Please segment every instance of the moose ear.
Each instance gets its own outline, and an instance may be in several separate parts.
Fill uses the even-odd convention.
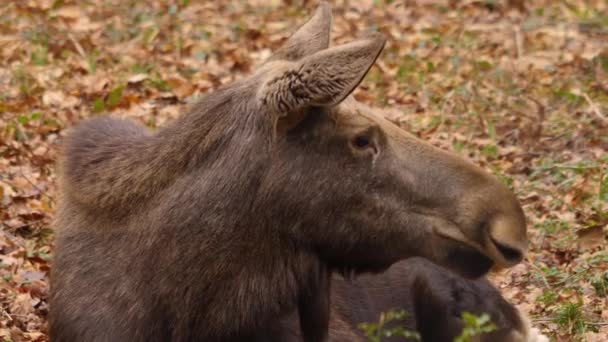
[[[306,56],[328,48],[329,47],[332,22],[332,12],[331,5],[326,2],[321,2],[312,18],[295,32],[284,44],[284,45],[271,56],[267,61],[279,60],[296,61]]]
[[[287,63],[268,75],[265,82],[258,91],[258,98],[263,105],[279,114],[279,116],[285,116],[289,113],[311,106],[330,106],[338,104],[343,100],[358,86],[381,52],[385,43],[385,39],[383,35],[376,33],[347,44],[323,50],[294,63]]]

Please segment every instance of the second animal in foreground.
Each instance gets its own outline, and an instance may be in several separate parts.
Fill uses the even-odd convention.
[[[406,319],[389,322],[384,328],[389,329],[400,327],[418,333],[422,342],[453,342],[455,338],[461,334],[465,325],[460,315],[465,311],[478,315],[487,313],[496,327],[494,331],[476,336],[474,342],[549,342],[548,338],[540,333],[539,329],[532,327],[528,316],[502,297],[499,291],[485,278],[474,280],[463,278],[442,267],[421,258],[411,258],[395,264],[384,273],[375,275],[361,275],[353,279],[346,279],[339,275],[333,276],[330,304],[329,342],[361,342],[368,341],[360,324],[378,322],[381,314],[394,310],[406,310]],[[293,342],[302,341],[297,314],[293,313],[290,317],[277,326],[276,339],[268,340],[274,342]],[[416,341],[402,337],[382,338],[382,342]]]

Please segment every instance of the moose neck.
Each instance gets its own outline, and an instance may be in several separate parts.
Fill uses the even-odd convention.
[[[232,255],[207,264],[201,271],[206,273],[204,279],[210,279],[212,283],[200,284],[201,277],[192,278],[200,282],[192,285],[201,289],[197,296],[189,299],[186,303],[195,307],[184,307],[185,311],[195,312],[204,307],[203,321],[194,318],[194,324],[211,326],[224,335],[212,337],[208,340],[221,339],[227,335],[236,341],[266,341],[276,339],[274,330],[282,318],[294,312],[299,312],[302,319],[301,326],[307,341],[323,341],[316,336],[326,336],[328,317],[324,312],[329,310],[327,299],[329,291],[324,291],[328,274],[315,256],[291,250],[288,246],[270,238],[266,241],[258,244],[242,243],[239,250],[234,250],[231,246]],[[259,241],[260,236],[250,236],[249,239]],[[323,313],[322,318],[317,316],[319,312]]]
[[[202,176],[215,170],[215,178],[225,178],[222,184],[238,184],[238,179],[232,182],[230,177],[237,177],[251,176],[242,171],[243,168],[259,168],[265,155],[265,144],[269,149],[272,125],[261,122],[262,118],[247,107],[248,103],[243,100],[245,90],[241,91],[239,87],[229,87],[212,93],[193,106],[189,112],[155,134],[151,135],[145,134],[124,138],[119,143],[107,142],[107,146],[100,146],[100,150],[105,149],[103,163],[96,161],[90,165],[96,167],[95,172],[91,171],[91,184],[105,184],[84,192],[75,189],[76,196],[84,197],[83,203],[92,204],[95,209],[109,209],[116,218],[154,205],[154,198],[163,193],[166,189],[190,174]],[[93,175],[102,174],[101,178]]]
[[[268,165],[271,161],[271,142],[274,126],[268,116],[258,113],[241,101],[243,95],[237,88],[218,91],[158,134],[157,138],[166,148],[161,159],[168,160],[183,174],[183,185],[173,184],[181,199],[204,214],[168,219],[172,222],[179,220],[187,225],[203,226],[206,241],[201,245],[188,247],[192,240],[190,235],[185,235],[181,248],[205,250],[207,258],[200,261],[206,267],[199,269],[204,275],[194,277],[191,288],[201,288],[200,292],[189,302],[205,308],[205,323],[223,331],[231,331],[240,339],[263,340],[266,333],[284,315],[297,310],[302,318],[301,329],[307,341],[323,341],[327,331],[329,304],[329,273],[317,256],[295,244],[282,232],[290,224],[265,208],[272,205],[259,197],[260,186],[268,179]],[[230,250],[230,254],[217,259],[212,250]],[[202,284],[199,279],[210,279],[213,284]],[[222,279],[221,285],[216,283],[216,279]]]
[[[230,87],[224,89],[220,89],[209,95],[193,106],[190,111],[159,132],[158,137],[158,143],[165,145],[164,156],[175,163],[175,167],[187,172],[193,168],[212,163],[223,157],[236,157],[228,155],[226,149],[238,147],[239,151],[231,151],[241,155],[247,148],[254,147],[259,151],[262,146],[252,145],[254,139],[262,137],[264,132],[257,132],[265,126],[254,121],[262,121],[249,107],[249,102],[242,100],[246,95],[241,92],[239,87]]]

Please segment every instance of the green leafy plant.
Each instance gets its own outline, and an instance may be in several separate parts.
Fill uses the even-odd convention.
[[[123,100],[123,95],[125,88],[125,86],[121,84],[112,89],[108,94],[106,98],[100,97],[95,98],[92,103],[92,110],[95,112],[102,112],[108,109],[110,109],[120,105]]]
[[[31,56],[32,62],[35,65],[40,66],[44,66],[48,64],[48,56],[47,58],[48,52],[48,48],[45,46],[41,46],[41,47],[33,51]]]
[[[419,341],[420,337],[418,333],[413,331],[408,330],[402,327],[387,328],[386,325],[391,322],[396,320],[398,321],[402,320],[408,316],[407,312],[403,310],[392,310],[382,314],[378,322],[370,323],[364,323],[359,326],[365,333],[370,342],[381,342],[383,338],[398,337],[403,337],[410,340]]]
[[[608,297],[608,271],[601,274],[597,274],[591,277],[590,280],[591,285],[593,286],[598,296],[603,297]]]
[[[600,178],[600,184],[599,197],[600,201],[603,201],[608,202],[608,170],[606,170],[602,176]]]
[[[464,311],[461,316],[463,321],[465,325],[462,332],[459,336],[455,338],[454,342],[471,342],[474,337],[481,334],[491,332],[496,330],[496,325],[492,323],[491,319],[489,315],[485,313],[478,316],[469,312]]]
[[[555,291],[549,290],[545,290],[542,294],[536,298],[536,301],[541,303],[546,307],[555,304],[559,298],[557,293]]]
[[[574,334],[580,334],[586,331],[587,325],[584,319],[584,315],[582,309],[582,303],[580,302],[578,303],[568,303],[561,305],[554,320],[558,324]]]
[[[407,317],[407,312],[403,310],[392,310],[382,314],[378,322],[370,323],[364,323],[359,326],[365,333],[369,342],[381,342],[383,338],[400,337],[415,341],[420,341],[420,336],[417,332],[408,330],[402,327],[387,327],[388,323],[395,321],[400,321]],[[472,339],[476,336],[496,330],[496,325],[491,321],[491,317],[485,313],[477,315],[464,311],[461,316],[464,323],[463,331],[459,336],[455,338],[454,342],[472,342]]]

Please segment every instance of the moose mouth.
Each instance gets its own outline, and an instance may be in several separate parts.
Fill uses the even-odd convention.
[[[499,266],[494,258],[492,258],[492,253],[484,248],[479,244],[473,241],[465,235],[458,225],[451,221],[435,216],[425,215],[425,218],[430,221],[433,233],[436,237],[433,243],[434,256],[430,258],[437,263],[466,278],[478,278],[486,274]],[[495,245],[497,243],[492,241]]]
[[[438,231],[439,239],[437,262],[465,277],[470,278],[477,278],[486,274],[491,271],[498,271],[518,263],[523,259],[523,253],[488,236],[484,249],[478,244],[467,239],[458,238],[459,234],[446,234]]]
[[[467,278],[478,278],[488,273],[495,265],[494,261],[487,256],[476,249],[456,240],[450,239],[449,244],[451,245],[444,257],[445,259],[440,261],[441,264],[453,271]]]

